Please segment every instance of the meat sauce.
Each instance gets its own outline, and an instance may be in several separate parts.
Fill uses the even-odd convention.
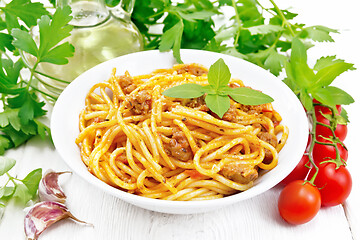
[[[184,133],[179,128],[175,127],[172,130],[171,140],[167,143],[163,143],[167,153],[173,157],[181,161],[187,161],[193,158],[193,153],[189,143]],[[227,163],[220,172],[223,176],[234,181],[242,184],[246,184],[254,180],[258,177],[258,171],[256,166],[245,165],[235,162]],[[127,104],[127,108],[134,114],[139,115],[150,113],[152,101],[151,95],[146,89],[132,95],[130,100]],[[263,114],[267,108],[265,105],[252,106],[239,104],[241,105],[231,105],[228,111],[223,115],[222,120],[233,122],[238,122],[239,120],[236,113],[237,109],[255,115]],[[202,111],[207,112],[215,117],[218,116],[210,111],[205,102],[205,96],[200,97],[191,99],[186,99],[180,102],[182,105]],[[177,70],[178,75],[186,72],[196,76],[200,76],[208,73],[205,69],[195,65],[185,65]],[[119,83],[124,93],[128,94],[135,90],[137,86],[130,77],[124,76],[119,76]],[[265,131],[260,131],[257,136],[262,140],[276,147],[278,143],[276,137]],[[264,163],[269,163],[272,159],[272,155],[270,151],[266,149],[265,154]],[[239,85],[231,83],[229,86],[233,88],[241,87]],[[266,127],[259,125],[253,127],[260,127],[265,130]]]

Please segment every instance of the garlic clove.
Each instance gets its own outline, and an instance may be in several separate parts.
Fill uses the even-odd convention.
[[[55,172],[51,170],[48,170],[40,182],[38,192],[39,192],[39,196],[41,201],[54,201],[64,203],[66,199],[66,196],[58,182],[58,179],[59,175],[66,173],[72,173],[67,171],[63,172]]]
[[[57,202],[45,201],[46,202],[41,202],[34,205],[29,211],[26,215],[24,221],[24,229],[26,236],[28,240],[34,240],[38,239],[39,235],[50,226],[55,223],[63,219],[70,218],[80,223],[89,224],[76,218],[70,213],[66,206],[62,204]]]

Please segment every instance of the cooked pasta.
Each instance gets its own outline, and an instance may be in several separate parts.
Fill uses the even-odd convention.
[[[252,106],[243,105],[231,100],[230,108],[221,119],[206,106],[204,96],[192,99],[179,99],[166,97],[160,93],[171,87],[186,83],[207,84],[207,69],[197,64],[179,64],[170,69],[159,69],[149,74],[136,76],[132,76],[127,72],[123,75],[117,77],[115,68],[108,80],[94,85],[89,91],[85,100],[85,108],[80,112],[79,123],[80,132],[76,140],[79,147],[82,160],[92,174],[108,184],[127,192],[151,198],[186,201],[191,200],[206,200],[219,198],[250,189],[259,175],[259,171],[270,170],[277,166],[278,154],[286,142],[288,135],[288,128],[281,124],[281,116],[273,109],[272,104]],[[231,78],[229,86],[233,88],[245,86],[241,80]]]

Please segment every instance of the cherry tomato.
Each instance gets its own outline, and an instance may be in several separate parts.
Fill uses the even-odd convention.
[[[336,158],[336,148],[330,145],[324,145],[316,143],[315,143],[312,154],[314,161],[316,164],[320,164],[321,162]],[[339,150],[340,157],[345,161],[347,161],[348,157],[348,152],[340,143],[336,143]],[[319,139],[318,142],[330,143],[330,142],[324,139]]]
[[[309,162],[309,158],[308,155],[303,155],[300,161],[290,174],[279,183],[280,184],[284,186],[288,184],[293,181],[298,180],[304,180],[309,172],[310,170],[310,168],[305,165]],[[308,165],[311,166],[311,164]]]
[[[319,171],[315,179],[314,183],[319,189],[321,196],[321,200],[322,206],[334,206],[342,203],[346,200],[350,193],[352,188],[352,179],[350,174],[346,167],[342,165],[336,170],[336,163],[325,163],[319,165]],[[309,175],[309,180],[311,176],[312,177],[315,172],[314,168]]]
[[[316,127],[316,136],[317,140],[321,139],[321,136],[326,137],[334,136],[332,135],[332,131],[328,128],[324,126],[317,124]],[[338,137],[342,142],[346,138],[347,132],[347,126],[345,125],[339,124],[338,123],[334,132],[336,137]],[[320,114],[320,115],[316,117],[318,122],[328,125],[330,125],[330,121]]]
[[[282,218],[286,221],[291,224],[302,224],[308,222],[315,217],[319,210],[321,206],[321,196],[319,190],[314,186],[309,183],[302,180],[296,180],[287,185],[282,191],[279,197],[278,206],[279,212]]]

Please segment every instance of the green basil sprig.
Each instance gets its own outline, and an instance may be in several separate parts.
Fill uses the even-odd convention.
[[[8,201],[13,198],[17,199],[24,204],[25,204],[29,201],[35,197],[38,189],[39,183],[42,177],[42,169],[40,168],[34,170],[27,174],[26,178],[19,179],[10,175],[9,171],[13,168],[16,163],[14,159],[9,158],[0,156],[0,177],[6,176],[7,180],[4,185],[0,185],[0,208],[5,206]]]
[[[209,85],[204,86],[192,83],[184,84],[167,89],[162,94],[169,97],[176,98],[196,98],[206,94],[205,98],[205,102],[209,109],[221,118],[227,112],[230,107],[230,96],[234,101],[246,105],[258,105],[273,102],[273,98],[259,91],[244,87],[235,88],[231,88],[228,86],[231,76],[230,70],[221,57],[209,68],[208,77],[208,81]]]

